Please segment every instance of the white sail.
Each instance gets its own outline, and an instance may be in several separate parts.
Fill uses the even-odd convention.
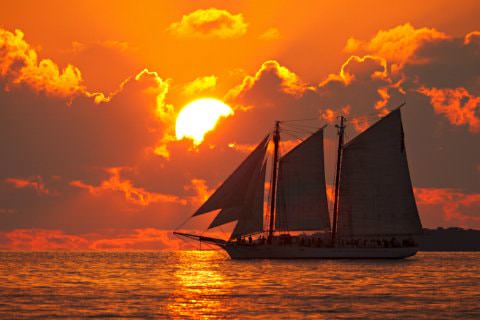
[[[400,110],[396,109],[344,146],[341,164],[338,221],[337,231],[339,236],[344,238],[355,237],[408,235],[414,235],[420,233],[421,225],[413,193],[406,156]]]
[[[261,169],[264,162],[267,147],[269,140],[269,136],[267,136],[255,149],[240,165],[224,182],[192,216],[197,216],[214,210],[238,207],[243,206],[247,197],[248,189],[252,179]]]
[[[280,159],[279,164],[276,205],[275,225],[277,230],[314,230],[329,229],[330,225],[326,192],[324,165],[323,134],[323,127]]]

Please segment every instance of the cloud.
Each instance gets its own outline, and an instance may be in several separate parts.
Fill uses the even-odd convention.
[[[473,31],[465,35],[464,39],[464,43],[465,45],[469,45],[474,44],[475,40],[477,43],[477,45],[480,38],[480,31]]]
[[[258,39],[269,40],[277,40],[281,38],[281,34],[279,30],[276,28],[273,27],[268,29],[258,37],[260,38]]]
[[[242,14],[233,14],[226,10],[213,8],[208,9],[200,9],[183,16],[179,22],[172,23],[167,30],[172,34],[181,37],[206,38],[221,38],[219,39],[235,38],[243,36],[247,31],[248,24],[245,22]]]
[[[113,233],[112,230],[104,230],[103,234],[94,233],[84,234],[70,234],[60,230],[36,229],[17,229],[6,232],[0,232],[0,249],[5,250],[80,250],[98,250],[102,251],[119,250],[151,250],[174,249],[192,249],[192,243],[185,242],[173,235],[171,231],[157,229],[155,228],[141,228],[143,229],[121,230],[117,230]]]
[[[373,38],[366,42],[353,38],[348,39],[345,49],[348,52],[368,52],[379,56],[393,63],[402,64],[411,59],[417,49],[421,46],[428,42],[447,39],[449,38],[446,34],[433,28],[414,28],[410,23],[406,23],[387,30],[380,30]]]
[[[231,90],[227,95],[228,98],[233,99],[241,99],[258,88],[268,88],[276,90],[283,93],[294,95],[300,95],[307,90],[306,84],[300,80],[300,78],[293,72],[284,66],[280,65],[279,61],[269,60],[262,64],[259,70],[252,76],[248,75],[243,79],[242,84]]]
[[[473,133],[480,133],[480,96],[473,96],[464,88],[448,89],[428,88],[422,87],[417,91],[429,97],[432,105],[434,109],[437,113],[445,115],[451,124],[459,126],[464,125],[469,126],[469,131]]]
[[[480,77],[477,71],[480,67],[480,46],[476,45],[479,32],[474,30],[463,37],[456,38],[432,28],[415,28],[408,23],[388,30],[379,31],[373,38],[367,41],[362,41],[352,38],[347,41],[346,51],[351,52],[362,52],[384,59],[386,85],[377,91],[382,98],[375,106],[381,113],[385,113],[384,107],[391,98],[391,93],[395,91],[404,95],[414,92],[428,97],[432,108],[436,113],[445,117],[451,125],[464,126],[473,134],[480,132],[479,99],[478,95],[480,88]],[[343,77],[343,67],[339,78],[349,79],[348,75]]]
[[[97,196],[110,191],[123,193],[124,196],[127,201],[136,205],[143,206],[147,206],[155,202],[170,203],[175,203],[183,205],[186,205],[186,201],[174,195],[168,195],[145,191],[143,188],[135,187],[131,181],[120,176],[121,172],[121,168],[110,168],[106,171],[111,175],[108,179],[102,181],[100,185],[96,186],[87,184],[81,181],[76,180],[70,182],[70,185],[79,188],[87,190],[91,194]]]
[[[416,48],[407,60],[393,68],[393,63],[379,53],[389,51],[385,49],[369,52],[366,44],[348,57],[335,73],[310,84],[292,69],[275,60],[266,61],[230,89],[224,98],[235,108],[235,114],[220,121],[216,129],[205,136],[205,143],[194,149],[185,141],[178,141],[173,137],[175,120],[178,110],[171,103],[172,95],[181,94],[184,86],[170,86],[170,80],[147,68],[128,79],[101,105],[80,91],[68,107],[62,96],[43,94],[25,82],[14,86],[6,75],[0,83],[10,91],[0,90],[0,143],[4,157],[0,158],[0,180],[17,179],[0,185],[0,214],[1,241],[9,231],[32,229],[32,233],[18,232],[18,247],[50,247],[48,230],[63,230],[64,237],[60,234],[54,235],[52,248],[62,248],[58,243],[73,243],[71,247],[104,249],[161,247],[170,241],[160,235],[162,229],[173,228],[182,222],[228,175],[244,158],[247,152],[272,130],[275,120],[312,119],[311,129],[335,120],[340,111],[348,116],[348,140],[394,106],[407,99],[408,105],[402,109],[410,166],[414,185],[448,190],[458,205],[453,209],[462,216],[449,219],[444,210],[447,203],[427,203],[425,191],[419,201],[421,215],[427,226],[435,226],[436,218],[445,226],[458,222],[465,226],[477,226],[474,196],[480,189],[478,175],[479,149],[464,147],[478,145],[478,134],[472,134],[479,111],[471,108],[478,97],[478,75],[473,71],[478,62],[473,59],[477,54],[476,37],[472,35],[466,46],[464,38],[427,38],[415,42]],[[325,164],[329,175],[333,175],[336,134],[334,127],[326,129]],[[204,77],[192,81],[192,92],[209,88],[211,83]],[[284,152],[299,140],[285,130],[282,134]],[[58,191],[58,197],[38,196],[38,190]],[[444,76],[451,63],[460,71],[451,72],[452,77]],[[205,221],[193,222],[193,228],[203,228]],[[440,80],[435,75],[442,75],[443,85],[434,85]],[[404,54],[391,58],[399,62]],[[332,176],[326,176],[327,181],[333,181]]]
[[[83,53],[88,50],[97,47],[102,47],[117,50],[121,52],[125,52],[132,49],[130,44],[126,41],[115,40],[109,39],[110,40],[99,41],[91,43],[87,43],[76,41],[72,41],[71,48],[67,49],[68,50],[63,50],[63,53],[73,53],[77,54],[79,53]]]
[[[0,28],[0,76],[6,80],[8,90],[10,86],[26,85],[38,92],[41,92],[51,96],[66,98],[72,98],[79,95],[83,95],[94,98],[96,102],[102,102],[108,99],[101,93],[89,92],[82,84],[82,76],[80,70],[76,67],[69,64],[61,71],[59,66],[50,59],[43,59],[39,60],[37,53],[23,38],[24,36],[23,32],[17,29],[14,33]]]
[[[183,93],[186,95],[191,96],[196,94],[205,92],[211,90],[215,88],[217,83],[217,77],[213,75],[208,76],[200,77],[199,77],[184,86]]]
[[[101,42],[100,41],[100,45],[110,48],[112,48],[121,51],[126,51],[130,49],[131,49],[131,47],[129,43],[125,41],[113,40],[106,40]]]
[[[430,225],[439,225],[439,219],[442,219],[443,226],[457,226],[471,228],[480,228],[480,193],[465,193],[459,190],[448,188],[414,188],[417,204],[426,214],[435,215],[427,218],[434,220],[427,223]],[[442,217],[438,217],[438,213],[442,213]]]
[[[341,67],[339,74],[330,74],[319,86],[324,86],[333,81],[339,81],[344,83],[344,85],[348,85],[353,80],[384,79],[388,77],[387,66],[387,61],[383,58],[378,56],[366,55],[361,57],[356,55],[351,55]]]
[[[191,201],[195,207],[198,207],[208,199],[208,197],[216,190],[210,190],[207,185],[206,181],[202,179],[192,179],[191,184],[186,186],[185,185],[185,190],[194,192],[194,195],[190,197]]]
[[[0,248],[10,250],[84,250],[89,248],[89,241],[81,236],[67,234],[60,230],[27,229],[17,229],[6,232],[0,232],[0,239],[6,239],[0,242]]]
[[[160,230],[153,228],[147,228],[143,229],[135,229],[124,235],[120,235],[116,237],[107,238],[95,240],[91,242],[89,249],[98,250],[150,250],[173,249],[181,249],[188,248],[189,244],[174,236],[171,231],[164,230]]]
[[[31,188],[35,190],[38,194],[49,195],[57,195],[57,193],[52,191],[48,189],[47,188],[43,182],[41,176],[31,178],[27,179],[17,178],[9,178],[5,179],[5,182],[12,185],[16,188],[20,189],[27,188]]]

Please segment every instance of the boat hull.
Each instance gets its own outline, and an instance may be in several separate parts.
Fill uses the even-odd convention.
[[[334,248],[316,247],[291,246],[269,245],[262,245],[256,246],[232,244],[228,244],[222,247],[232,259],[401,259],[413,256],[417,253],[418,247],[382,248],[352,248],[338,247]]]

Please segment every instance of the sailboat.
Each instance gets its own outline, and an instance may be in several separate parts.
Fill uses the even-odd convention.
[[[305,258],[336,259],[405,258],[415,255],[418,250],[415,239],[421,232],[422,228],[412,188],[404,142],[404,135],[400,106],[348,142],[344,142],[346,119],[342,114],[337,125],[338,141],[332,222],[329,214],[324,164],[324,127],[319,129],[283,156],[279,156],[280,129],[281,121],[276,121],[273,133],[266,136],[240,165],[192,215],[194,217],[219,210],[208,228],[214,228],[232,222],[237,222],[228,240],[176,231],[174,234],[215,245],[226,251],[232,259],[301,259]],[[264,217],[265,175],[267,164],[267,149],[271,139],[274,144],[270,190],[270,213]],[[264,218],[268,221],[264,228]]]

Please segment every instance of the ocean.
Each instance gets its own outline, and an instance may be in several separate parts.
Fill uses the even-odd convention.
[[[377,260],[274,260],[231,261],[222,251],[99,252],[16,252],[2,251],[0,255],[0,319],[74,319],[97,318],[154,319],[407,319],[480,319],[480,253],[420,253],[410,259],[389,261]]]

